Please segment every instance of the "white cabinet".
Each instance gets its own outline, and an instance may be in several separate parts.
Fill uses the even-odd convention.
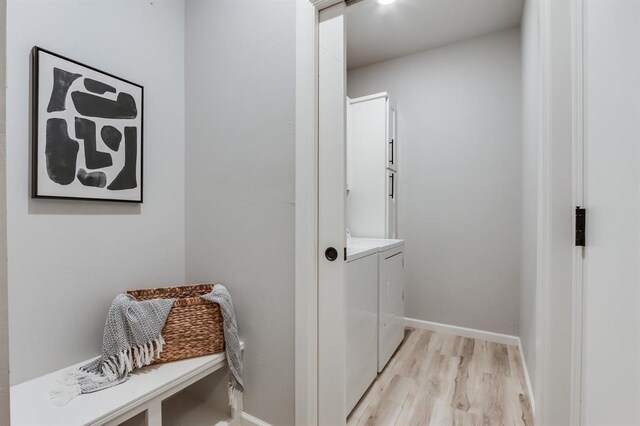
[[[361,397],[376,377],[377,373],[378,308],[378,252],[374,251],[366,256],[347,262],[347,337],[347,414],[351,411]]]
[[[382,370],[404,338],[404,240],[361,238],[351,238],[347,250],[347,406],[347,412],[351,411],[376,377],[378,372]]]
[[[379,253],[379,279],[378,354],[378,372],[382,371],[395,351],[401,343],[404,337],[404,245]]]
[[[347,121],[347,226],[353,236],[376,238],[396,238],[396,203],[398,195],[398,161],[396,129],[396,111],[387,93],[382,93],[348,100]]]

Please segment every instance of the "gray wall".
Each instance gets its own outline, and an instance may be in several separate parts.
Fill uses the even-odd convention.
[[[9,413],[9,356],[8,323],[7,277],[6,226],[6,138],[5,132],[6,124],[5,84],[6,70],[6,32],[2,31],[0,35],[0,426],[9,426],[10,422]],[[0,0],[0,27],[4,27],[6,23],[6,0]]]
[[[226,284],[234,298],[241,336],[245,341],[245,411],[274,425],[288,425],[294,422],[294,194],[295,2],[288,0],[188,0],[186,7],[186,140],[186,268],[188,281],[216,281]]]
[[[350,71],[348,75],[348,91],[350,98],[382,91],[389,91],[398,107],[399,187],[399,237],[407,239],[407,316],[414,318],[514,335],[518,334],[520,294],[521,148],[521,56],[519,27],[485,36]]]
[[[60,3],[47,0],[9,0],[8,5],[7,50],[7,192],[8,218],[11,382],[15,384],[100,354],[105,314],[115,294],[131,288],[154,287],[184,282],[184,2],[180,0],[145,2],[122,0],[71,0]],[[29,171],[29,53],[34,44],[145,86],[144,124],[144,205],[84,201],[30,200]]]
[[[532,386],[535,387],[536,359],[535,354],[537,306],[537,263],[538,181],[539,142],[540,134],[539,125],[541,120],[539,107],[541,101],[539,27],[539,0],[527,0],[524,7],[522,23],[522,254],[520,309],[520,329],[519,334]]]

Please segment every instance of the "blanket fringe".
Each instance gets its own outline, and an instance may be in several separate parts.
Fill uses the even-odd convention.
[[[134,346],[102,360],[99,370],[101,374],[94,373],[80,368],[75,370],[66,370],[58,381],[56,389],[50,391],[50,397],[56,405],[63,406],[82,393],[82,382],[102,383],[111,382],[126,376],[135,369],[149,365],[155,360],[159,358],[165,344],[165,339],[161,335],[143,345]]]
[[[76,397],[81,394],[81,389],[78,380],[75,376],[76,372],[72,371],[65,371],[60,379],[57,380],[57,388],[51,391],[50,397],[56,406],[63,406]]]
[[[61,377],[57,381],[57,387],[50,392],[50,397],[55,405],[62,406],[66,405],[70,401],[82,393],[81,381],[90,380],[95,382],[102,383],[109,381],[109,379],[101,375],[84,371],[79,369],[77,370],[68,370],[64,371]]]
[[[238,402],[236,396],[236,390],[234,386],[230,383],[229,382],[228,389],[228,394],[229,404],[233,412],[237,411],[238,407]]]

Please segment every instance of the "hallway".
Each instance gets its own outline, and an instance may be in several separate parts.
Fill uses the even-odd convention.
[[[498,425],[502,424],[530,426],[534,423],[518,347],[424,330],[407,330],[405,341],[350,415],[347,425]]]

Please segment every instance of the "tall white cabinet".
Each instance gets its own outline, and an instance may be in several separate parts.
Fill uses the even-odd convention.
[[[396,128],[396,109],[389,96],[386,92],[348,100],[347,119],[347,226],[351,234],[356,237],[385,238],[397,238],[398,162]]]

